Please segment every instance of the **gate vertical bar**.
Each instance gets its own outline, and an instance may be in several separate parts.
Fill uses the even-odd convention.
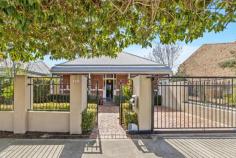
[[[98,81],[96,81],[96,93],[97,107],[97,126],[98,124],[99,119],[98,121],[99,117],[98,116],[99,112],[99,107],[98,109],[99,103],[99,98],[98,87],[99,89],[98,85]]]
[[[119,86],[120,86],[119,90],[120,88],[119,95],[119,106],[120,106],[119,110],[120,114],[119,112],[120,116],[120,125],[124,124],[123,123],[123,117],[122,119],[123,116],[122,111],[123,113],[122,107],[123,109],[122,102],[122,83],[121,81]]]
[[[151,132],[153,132],[154,126],[154,113],[155,109],[154,111],[155,106],[154,108],[155,104],[154,106],[155,101],[153,100],[155,100],[154,91],[154,78],[151,78],[151,88],[152,102],[151,101],[152,106],[151,111],[152,109],[151,114]],[[158,99],[158,96],[157,97]],[[158,102],[157,103],[158,105]]]

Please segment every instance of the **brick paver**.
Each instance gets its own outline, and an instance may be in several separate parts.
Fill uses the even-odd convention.
[[[158,106],[159,107],[155,107],[154,120],[154,128],[205,128],[224,128],[228,127],[230,128],[235,127],[235,121],[233,121],[233,119],[231,115],[226,115],[227,111],[223,112],[223,111],[219,112],[219,110],[213,111],[208,110],[203,108],[198,108],[200,109],[196,112],[192,112],[191,110],[181,111],[166,107],[162,107]]]
[[[126,133],[126,132],[119,123],[119,106],[115,105],[111,102],[109,103],[104,104],[106,105],[99,105],[98,122],[98,127],[94,129],[91,135],[91,138],[95,138],[112,139],[123,139],[127,138]]]

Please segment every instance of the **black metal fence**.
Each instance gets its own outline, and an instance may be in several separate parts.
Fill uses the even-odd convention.
[[[0,77],[0,111],[13,111],[14,109],[14,80],[13,78],[5,77]]]
[[[93,80],[89,79],[87,81],[87,103],[89,104],[93,103],[95,104],[99,104],[100,100],[98,85],[98,81],[97,80]]]
[[[40,110],[45,111],[43,110],[50,111],[69,111],[70,109],[70,80],[62,77],[29,77],[30,95],[30,105],[29,110]]]
[[[231,128],[235,128],[236,126],[236,78],[232,77],[157,77],[153,83],[154,93],[156,90],[156,96],[154,100],[155,106],[154,105],[153,126],[154,129],[198,129]]]
[[[97,80],[92,80],[88,78],[87,83],[87,108],[96,107],[96,117],[95,115],[96,119],[96,124],[98,124],[98,117],[99,107],[98,107],[101,101],[99,93],[99,89],[98,82]]]

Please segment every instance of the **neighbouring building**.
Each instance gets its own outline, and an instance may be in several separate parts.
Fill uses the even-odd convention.
[[[15,75],[13,74],[26,74],[29,76],[49,76],[51,75],[50,68],[42,61],[38,61],[25,63],[17,62],[12,62],[11,60],[5,59],[3,61],[3,58],[0,62],[0,76],[6,76],[10,77]]]
[[[134,76],[142,74],[149,75],[166,75],[173,74],[171,70],[168,66],[157,63],[148,59],[131,54],[127,53],[119,53],[116,58],[105,57],[105,56],[93,58],[80,58],[60,64],[56,65],[51,68],[51,74],[56,75],[63,76],[63,82],[70,82],[69,75],[72,74],[84,74],[88,75],[89,80],[92,90],[96,90],[96,83],[98,83],[98,92],[101,97],[106,98],[112,99],[119,94],[120,87],[120,83],[127,83],[130,78]]]
[[[228,60],[235,59],[236,53],[236,42],[232,42],[230,43],[226,43],[206,44],[202,45],[199,49],[194,52],[191,56],[180,65],[179,69],[179,73],[188,76],[235,76],[236,74],[236,70],[231,68],[224,68],[220,65]]]

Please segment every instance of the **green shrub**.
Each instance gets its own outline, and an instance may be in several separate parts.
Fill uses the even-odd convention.
[[[157,96],[156,94],[154,97],[154,105],[162,105],[162,96],[160,95]],[[158,97],[158,98],[157,99],[157,97]],[[157,104],[157,102],[158,102],[158,103]]]
[[[0,87],[1,85],[0,94],[0,104],[4,104],[9,105],[13,104],[14,91],[13,80],[11,79],[1,78],[0,81]]]
[[[125,110],[131,110],[132,107],[131,107],[130,103],[122,103],[122,109]]]
[[[97,109],[97,104],[88,104],[87,107],[87,109]]]
[[[128,101],[131,99],[133,91],[132,93],[132,83],[130,80],[126,85],[122,86],[122,94],[124,98],[121,99],[125,99],[123,100]]]
[[[225,102],[227,102],[232,106],[236,106],[236,94],[231,95],[233,94],[228,94],[224,96]]]
[[[137,113],[132,111],[127,112],[129,111],[125,111],[124,116],[125,116],[124,119],[124,125],[126,129],[128,126],[128,124],[133,123],[138,124],[138,122]]]
[[[123,103],[122,106],[122,116],[121,116],[124,121],[125,117],[124,119],[125,116],[125,113],[131,111],[132,111],[132,107],[131,106],[129,103]]]
[[[88,95],[88,99],[87,97],[88,103],[92,103],[97,104],[98,103],[97,96],[93,95]]]
[[[70,95],[64,94],[50,94],[49,96],[48,94],[46,101],[48,102],[49,100],[49,102],[64,103],[69,103],[70,101]]]
[[[46,103],[34,103],[33,106],[33,110],[39,110],[54,111],[69,111],[70,109],[70,104],[68,103],[56,103],[48,102]]]
[[[121,116],[123,120],[124,126],[127,130],[127,128],[129,123],[133,123],[138,124],[137,113],[133,111],[132,112],[132,108],[131,104],[127,103],[123,103],[122,106],[122,116]]]
[[[118,105],[119,105],[120,101],[120,96],[117,96],[117,95],[113,97],[114,99],[115,104]]]
[[[96,122],[97,110],[97,105],[93,104],[89,104],[87,108],[82,112],[82,125],[81,123],[83,133],[87,133],[91,131],[94,127]]]
[[[33,80],[33,102],[36,103],[41,103],[46,102],[48,101],[48,97],[50,93],[50,80],[48,79],[43,80],[37,79],[38,80]]]

